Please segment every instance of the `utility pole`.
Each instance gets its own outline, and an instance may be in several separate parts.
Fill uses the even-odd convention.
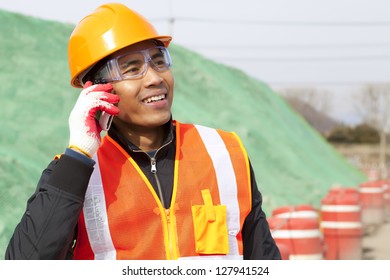
[[[379,133],[380,131],[380,142],[379,161],[380,175],[381,179],[387,179],[386,157],[386,130],[382,127],[381,127]]]
[[[168,31],[170,36],[173,36],[174,29],[175,17],[174,19],[173,8],[173,0],[168,0],[169,2],[169,9],[168,26]]]
[[[387,150],[387,135],[389,131],[390,116],[389,109],[390,101],[389,94],[390,94],[388,85],[382,85],[376,87],[377,94],[378,98],[377,100],[378,104],[377,105],[378,109],[377,114],[378,126],[377,126],[380,138],[379,153],[379,172],[381,179],[387,179],[388,175],[387,164],[386,160]]]

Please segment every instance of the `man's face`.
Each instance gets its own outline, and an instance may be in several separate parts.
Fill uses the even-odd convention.
[[[174,81],[172,73],[170,69],[161,72],[154,70],[149,64],[147,71],[143,76],[133,80],[124,80],[112,83],[114,89],[114,93],[121,97],[118,106],[120,112],[117,118],[114,119],[114,122],[122,123],[133,128],[152,128],[160,126],[169,121],[171,114],[171,109],[173,98],[173,93]],[[146,41],[128,47],[120,51],[118,54],[119,55],[132,51],[137,51],[152,48],[156,46],[154,42],[150,41]]]

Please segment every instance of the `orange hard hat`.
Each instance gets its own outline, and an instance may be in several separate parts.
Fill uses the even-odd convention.
[[[70,37],[68,47],[68,60],[71,76],[71,85],[75,87],[81,87],[79,76],[103,58],[123,48],[136,43],[147,40],[160,40],[167,48],[172,38],[172,36],[160,36],[153,26],[141,15],[122,4],[116,3],[109,3],[99,7],[93,12],[82,19],[75,28]]]

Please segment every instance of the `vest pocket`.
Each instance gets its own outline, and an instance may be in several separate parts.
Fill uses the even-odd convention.
[[[225,205],[213,205],[210,192],[208,189],[202,191],[202,195],[205,205],[192,205],[192,213],[194,229],[195,243],[195,251],[200,254],[228,254],[229,252],[226,207]]]

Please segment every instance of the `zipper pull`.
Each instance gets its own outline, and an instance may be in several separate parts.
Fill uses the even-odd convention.
[[[156,173],[157,173],[156,161],[155,158],[151,158],[151,173],[155,174]]]

